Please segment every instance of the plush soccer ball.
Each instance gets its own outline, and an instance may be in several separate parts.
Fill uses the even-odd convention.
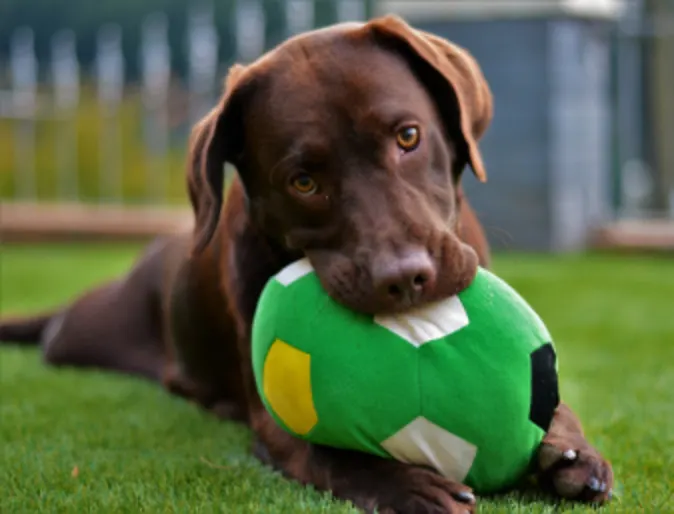
[[[529,471],[537,448],[547,430],[559,400],[556,356],[551,336],[538,315],[509,285],[487,270],[480,268],[470,286],[454,297],[403,314],[388,316],[366,316],[349,310],[328,297],[307,259],[300,260],[286,267],[268,282],[260,298],[253,325],[253,367],[259,393],[268,411],[282,428],[294,435],[318,444],[367,452],[383,457],[432,467],[445,476],[472,487],[478,493],[496,492],[513,485]]]

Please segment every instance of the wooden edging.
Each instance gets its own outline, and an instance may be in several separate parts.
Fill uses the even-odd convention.
[[[595,230],[590,239],[590,247],[598,249],[634,251],[663,251],[667,252],[674,251],[674,220],[625,220],[608,224]]]
[[[147,240],[156,236],[191,230],[193,223],[193,215],[190,207],[137,207],[105,205],[27,203],[3,202],[0,206],[0,242],[28,242],[86,240],[90,241],[101,240]],[[599,228],[592,233],[588,243],[591,248],[610,250],[651,251],[674,251],[674,220],[625,220],[608,224]]]
[[[28,242],[78,240],[146,240],[159,235],[163,235],[192,229],[193,217],[190,208],[181,208],[132,207],[105,205],[27,203],[4,203],[0,205],[0,239],[4,242]]]

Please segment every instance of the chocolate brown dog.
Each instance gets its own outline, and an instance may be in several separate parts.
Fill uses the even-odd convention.
[[[461,171],[468,165],[482,182],[487,178],[477,143],[492,119],[492,95],[477,63],[465,50],[430,34],[415,30],[397,17],[387,16],[362,24],[342,24],[296,36],[249,65],[231,68],[220,104],[193,129],[186,181],[195,215],[194,233],[156,240],[127,276],[91,291],[61,311],[26,320],[7,320],[0,325],[0,340],[41,344],[47,363],[96,367],[144,376],[160,382],[171,392],[195,400],[218,416],[247,423],[256,434],[255,455],[293,479],[329,491],[367,511],[407,513],[463,513],[475,510],[475,498],[469,488],[424,468],[363,454],[312,445],[287,435],[270,418],[257,395],[251,371],[250,332],[255,303],[267,279],[294,260],[307,255],[331,297],[351,308],[368,313],[395,312],[457,293],[469,284],[479,263],[488,266],[489,251],[482,230],[460,189]],[[574,414],[563,403],[557,410],[538,454],[540,484],[565,498],[602,503],[611,498],[612,467],[589,445]],[[232,165],[238,173],[223,199],[225,163]]]

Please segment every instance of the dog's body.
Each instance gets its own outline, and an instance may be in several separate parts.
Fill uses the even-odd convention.
[[[195,214],[195,232],[156,240],[126,277],[93,290],[59,312],[31,319],[0,322],[0,341],[41,342],[46,361],[56,365],[92,366],[140,375],[159,382],[169,391],[195,401],[216,415],[248,424],[256,435],[255,454],[293,479],[330,492],[364,509],[385,512],[473,512],[475,500],[469,488],[422,468],[363,454],[310,445],[283,432],[270,418],[256,393],[250,359],[250,327],[257,299],[266,281],[288,263],[307,255],[328,292],[338,301],[361,312],[394,312],[454,294],[470,283],[478,264],[489,265],[489,250],[479,222],[461,193],[460,174],[467,164],[482,181],[486,173],[476,144],[491,120],[491,94],[478,66],[464,50],[429,34],[413,30],[398,18],[384,17],[365,24],[343,24],[292,39],[249,66],[232,68],[221,103],[193,130],[188,167],[188,187]],[[563,404],[559,406],[538,456],[540,481],[563,497],[600,502],[608,500],[613,479],[610,465],[586,442],[576,416]],[[238,172],[222,201],[224,162],[232,163]]]

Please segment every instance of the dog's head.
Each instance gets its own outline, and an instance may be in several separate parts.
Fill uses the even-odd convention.
[[[236,65],[231,69],[220,104],[194,129],[188,185],[197,220],[194,250],[201,251],[214,235],[222,203],[224,163],[234,164],[245,191],[251,221],[288,250],[305,252],[326,289],[336,300],[362,312],[394,312],[457,293],[471,281],[477,266],[477,255],[458,238],[459,179],[466,164],[482,182],[487,178],[477,143],[492,118],[492,97],[477,63],[465,50],[431,34],[416,30],[394,15],[359,24],[343,24],[311,32],[290,39],[249,66]]]

